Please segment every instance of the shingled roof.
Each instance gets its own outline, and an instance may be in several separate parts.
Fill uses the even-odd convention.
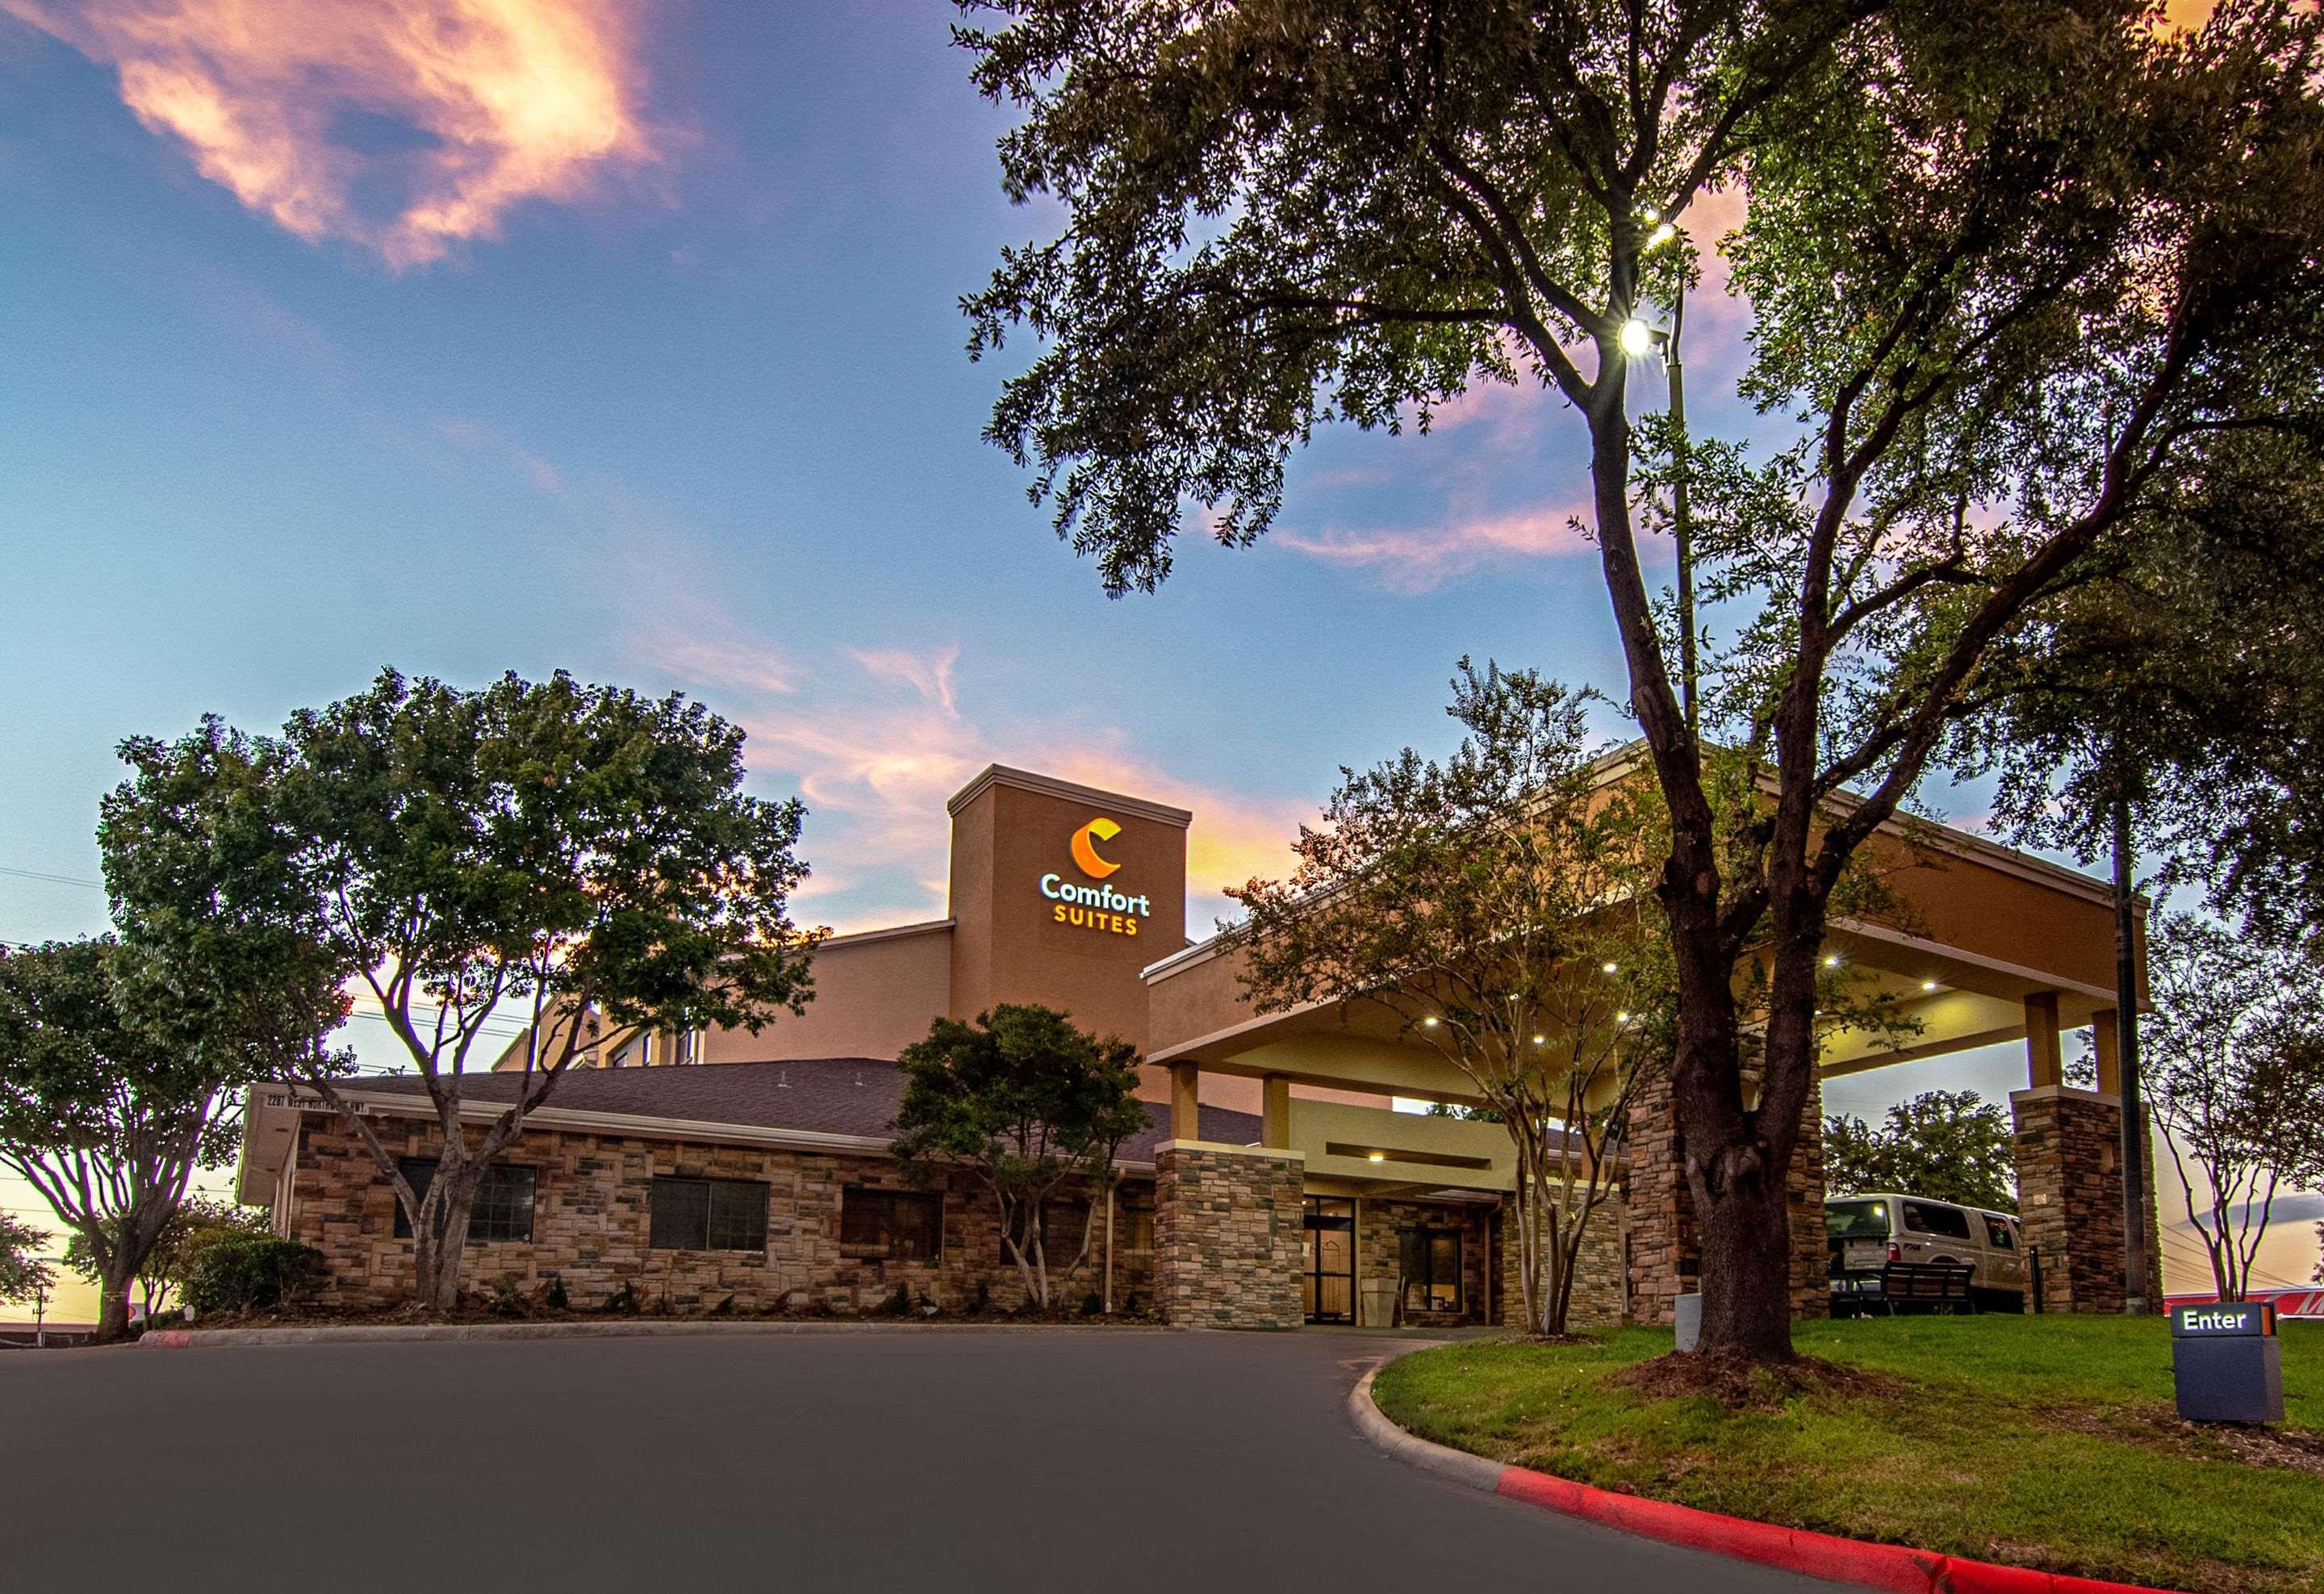
[[[905,1090],[902,1071],[894,1062],[862,1058],[829,1058],[780,1062],[688,1064],[654,1068],[573,1070],[558,1084],[549,1105],[564,1110],[886,1138]],[[1204,1105],[1200,1110],[1200,1138],[1226,1145],[1256,1145],[1262,1130],[1259,1116]],[[464,1100],[484,1103],[513,1101],[522,1079],[515,1073],[466,1074],[461,1088]],[[1157,1147],[1170,1137],[1166,1103],[1147,1102],[1148,1127],[1124,1146],[1120,1156],[1129,1161],[1151,1162]],[[425,1082],[416,1073],[363,1078],[364,1091],[423,1094]]]

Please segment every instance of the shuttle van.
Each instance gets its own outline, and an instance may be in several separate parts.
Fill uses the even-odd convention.
[[[1888,1263],[1969,1263],[1972,1304],[1984,1311],[2025,1311],[2028,1278],[2022,1230],[2015,1215],[1899,1193],[1868,1193],[1825,1199],[1833,1295],[1863,1299],[1863,1286]]]

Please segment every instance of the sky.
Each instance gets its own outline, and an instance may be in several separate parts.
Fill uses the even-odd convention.
[[[29,943],[104,927],[92,824],[126,735],[183,733],[206,712],[254,731],[362,687],[383,666],[475,685],[508,669],[687,692],[746,727],[752,789],[807,803],[801,919],[847,931],[942,915],[946,797],[987,761],[1004,761],[1192,807],[1190,924],[1223,912],[1220,886],[1285,866],[1285,843],[1348,764],[1452,745],[1445,682],[1464,653],[1618,690],[1621,667],[1592,552],[1569,524],[1586,486],[1579,420],[1540,392],[1491,387],[1452,407],[1426,437],[1325,433],[1296,462],[1279,531],[1249,551],[1190,538],[1161,593],[1112,602],[1026,498],[1026,476],[979,435],[1021,347],[972,364],[957,299],[982,285],[1002,245],[1047,235],[1055,215],[1002,196],[993,147],[1010,115],[975,95],[938,0],[742,6],[525,0],[0,0],[0,939]],[[1690,421],[1724,438],[1764,426],[1733,394],[1749,323],[1714,259],[1686,317]],[[2023,1056],[2007,1048],[1834,1082],[1831,1108],[1871,1116],[1921,1089],[2022,1084]],[[1974,791],[1936,793],[1941,813],[1976,826]]]

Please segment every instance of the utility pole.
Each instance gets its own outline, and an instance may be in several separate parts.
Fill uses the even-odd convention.
[[[2148,1172],[2140,1082],[2136,976],[2137,920],[2133,874],[2131,808],[2126,777],[2117,754],[2111,807],[2116,926],[2116,1041],[2121,1097],[2121,1150],[2125,1221],[2126,1315],[2146,1315],[2153,1309],[2145,1291],[2148,1274],[2145,1214]]]

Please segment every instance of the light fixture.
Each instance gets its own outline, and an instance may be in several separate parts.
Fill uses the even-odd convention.
[[[1533,1038],[1533,1044],[1539,1046],[1545,1045],[1545,1036],[1542,1035],[1536,1035]]]
[[[1602,964],[1602,972],[1609,974],[1618,972],[1618,963],[1609,961]]]
[[[1368,1160],[1372,1163],[1383,1163],[1386,1159],[1385,1152],[1375,1150],[1369,1154]]]
[[[1923,980],[1920,988],[1925,992],[1933,992],[1939,989],[1938,981],[1933,979]]]
[[[1424,1026],[1430,1027],[1437,1027],[1440,1021],[1435,1016],[1430,1016],[1424,1018]]]
[[[1668,222],[1663,222],[1656,226],[1646,240],[1644,247],[1652,249],[1668,242],[1676,236],[1677,230],[1674,225]]]
[[[1633,316],[1623,324],[1619,332],[1619,344],[1624,352],[1633,357],[1643,357],[1654,352],[1657,340],[1656,331],[1641,319]]]
[[[1630,1014],[1627,1011],[1618,1011],[1616,1015],[1617,1023],[1627,1023],[1630,1018]]]
[[[1838,967],[1840,962],[1840,958],[1837,954],[1826,955],[1823,961],[1826,967]]]
[[[1644,218],[1649,222],[1657,223],[1663,219],[1657,207],[1651,206],[1643,207],[1642,214]]]

